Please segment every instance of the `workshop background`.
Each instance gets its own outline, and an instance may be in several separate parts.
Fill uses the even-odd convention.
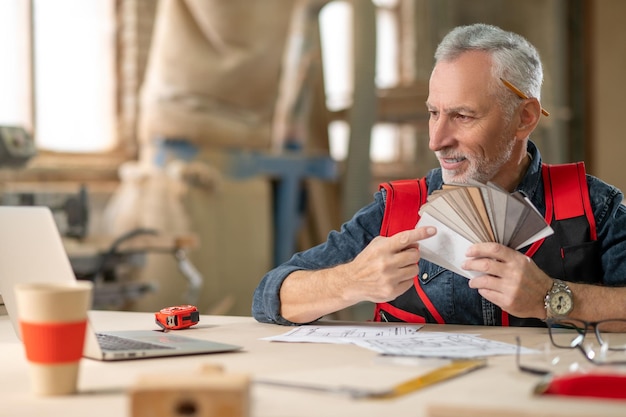
[[[208,314],[250,315],[252,292],[265,272],[295,252],[325,241],[325,236],[370,200],[380,181],[421,176],[437,163],[428,147],[426,97],[434,49],[444,34],[457,25],[478,22],[491,23],[522,34],[538,47],[546,68],[542,104],[550,113],[533,136],[548,163],[584,160],[588,171],[626,191],[626,176],[621,162],[626,151],[620,112],[626,92],[622,78],[626,71],[626,31],[622,24],[626,3],[619,0],[472,0],[94,0],[3,0],[0,4],[0,92],[0,205],[47,205],[53,210],[77,277],[95,281],[95,308],[152,311],[171,305],[192,303]],[[357,310],[346,310],[340,317],[351,318]]]

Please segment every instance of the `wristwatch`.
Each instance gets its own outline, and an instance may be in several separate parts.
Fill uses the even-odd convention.
[[[544,299],[544,303],[547,315],[548,318],[555,317],[560,317],[567,316],[572,310],[574,305],[572,292],[566,283],[558,279],[554,279],[552,287],[546,294]]]

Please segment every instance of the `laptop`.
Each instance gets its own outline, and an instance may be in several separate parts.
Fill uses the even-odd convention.
[[[44,206],[0,206],[0,293],[16,334],[20,337],[15,300],[14,286],[19,283],[32,282],[45,280],[52,283],[73,283],[76,279],[51,210]],[[102,361],[226,352],[241,350],[240,346],[192,338],[158,330],[148,330],[96,332],[88,322],[84,353],[85,357]]]

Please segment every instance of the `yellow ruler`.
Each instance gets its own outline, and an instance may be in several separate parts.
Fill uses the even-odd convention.
[[[291,382],[287,382],[255,378],[254,383],[261,385],[298,389],[347,395],[356,399],[389,399],[398,397],[451,378],[465,374],[469,372],[486,366],[486,359],[465,359],[463,360],[454,360],[427,373],[399,384],[389,389],[380,390],[347,386],[331,386],[314,384]]]
[[[387,392],[372,393],[367,397],[384,399],[393,398],[404,395],[435,384],[486,366],[486,359],[472,359],[470,360],[455,360],[448,364],[437,368],[425,374],[397,385]]]

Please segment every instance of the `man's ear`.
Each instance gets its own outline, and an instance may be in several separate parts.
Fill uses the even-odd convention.
[[[541,106],[539,102],[536,98],[530,98],[524,100],[519,112],[519,123],[516,129],[516,137],[523,139],[528,137],[536,127],[541,116]]]

